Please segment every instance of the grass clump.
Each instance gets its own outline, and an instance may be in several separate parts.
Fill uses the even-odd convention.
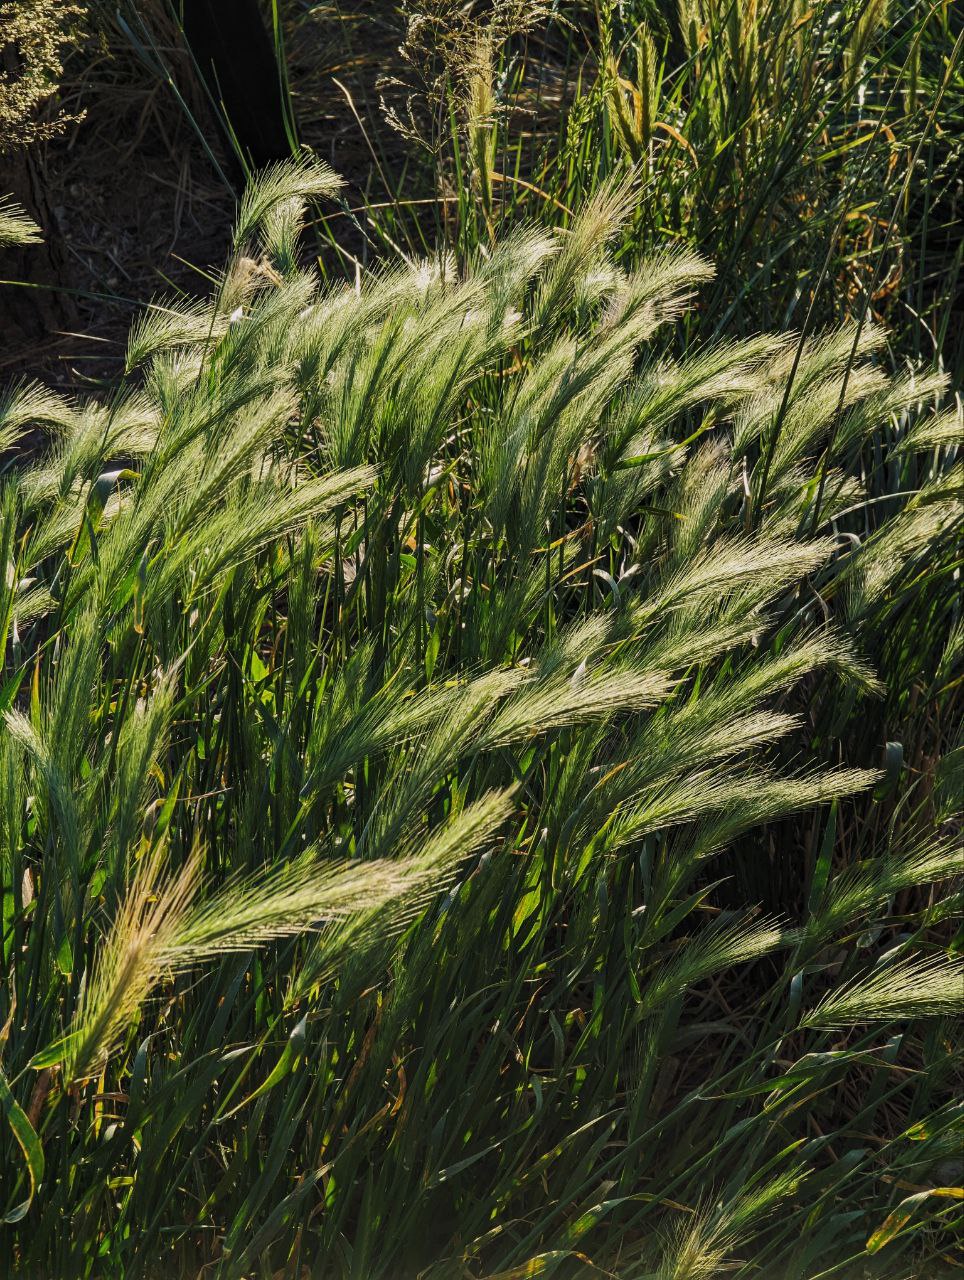
[[[960,505],[939,376],[884,377],[873,330],[722,340],[670,354],[663,335],[713,269],[696,253],[659,251],[622,270],[607,251],[633,210],[633,186],[607,180],[563,235],[522,227],[458,266],[448,258],[394,266],[335,288],[300,264],[303,203],[337,184],[316,164],[269,172],[243,203],[234,254],[210,302],[155,304],[130,334],[127,380],[110,399],[85,402],[22,386],[3,402],[5,467],[0,505],[0,862],[3,894],[2,1075],[5,1246],[13,1270],[33,1275],[558,1276],[821,1276],[872,1261],[885,1276],[940,1263],[956,1247],[954,1037],[963,979],[949,924],[959,907],[959,858],[953,822]],[[927,698],[940,727],[917,785],[878,731]],[[881,512],[865,460],[900,416],[918,422],[876,461],[903,479]],[[869,746],[862,759],[846,735],[858,718]],[[913,665],[925,643],[941,658],[932,672]],[[22,446],[29,430],[48,440],[39,459]]]
[[[479,9],[425,2],[407,6],[418,67],[445,67],[443,103],[439,80],[408,95],[407,135],[416,119],[436,161],[421,177],[439,195],[436,224],[427,235],[412,167],[387,175],[390,199],[368,218],[385,245],[443,237],[467,255],[491,236],[493,226],[525,216],[564,225],[606,179],[635,166],[641,179],[634,215],[626,224],[617,250],[625,262],[644,256],[671,238],[711,255],[720,270],[702,305],[685,318],[690,335],[705,337],[791,327],[808,330],[867,315],[887,321],[895,361],[940,362],[959,380],[962,346],[956,295],[960,276],[961,60],[964,48],[951,6],[919,0],[896,7],[874,0],[684,0],[670,7],[644,0],[527,9],[524,19],[511,4]],[[386,118],[399,128],[399,115],[389,92]]]

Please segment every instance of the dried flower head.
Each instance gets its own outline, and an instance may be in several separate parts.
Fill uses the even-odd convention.
[[[58,90],[64,74],[64,49],[86,11],[81,5],[60,0],[33,0],[28,5],[16,0],[0,3],[0,45],[3,61],[0,70],[0,150],[25,145],[54,136],[82,118],[82,114],[72,114],[48,108]]]

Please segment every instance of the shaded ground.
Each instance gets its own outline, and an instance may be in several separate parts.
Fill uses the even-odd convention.
[[[0,258],[0,279],[26,281],[32,292],[10,283],[0,286],[0,385],[27,372],[57,386],[102,385],[117,376],[131,316],[149,299],[171,291],[203,292],[225,258],[235,203],[231,154],[172,23],[147,8],[158,44],[143,57],[119,29],[89,32],[89,40],[69,56],[61,106],[84,117],[61,136],[23,152],[0,156],[0,187],[24,202],[42,224],[49,244],[41,250],[6,251]],[[347,179],[346,206],[351,210],[384,197],[389,172],[395,181],[407,163],[406,143],[381,122],[375,82],[396,55],[403,27],[393,5],[361,0],[348,6],[318,5],[301,14],[289,33],[288,61],[302,140]],[[345,251],[331,260],[368,257],[372,240],[360,213],[334,215],[330,229]],[[170,70],[173,86],[165,81],[160,70]]]

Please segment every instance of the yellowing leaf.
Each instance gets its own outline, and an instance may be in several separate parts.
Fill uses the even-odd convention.
[[[941,1197],[957,1199],[964,1199],[964,1187],[937,1187],[927,1189],[906,1198],[889,1214],[885,1221],[868,1239],[865,1246],[868,1253],[876,1253],[895,1238],[911,1219],[918,1206],[930,1197]]]

